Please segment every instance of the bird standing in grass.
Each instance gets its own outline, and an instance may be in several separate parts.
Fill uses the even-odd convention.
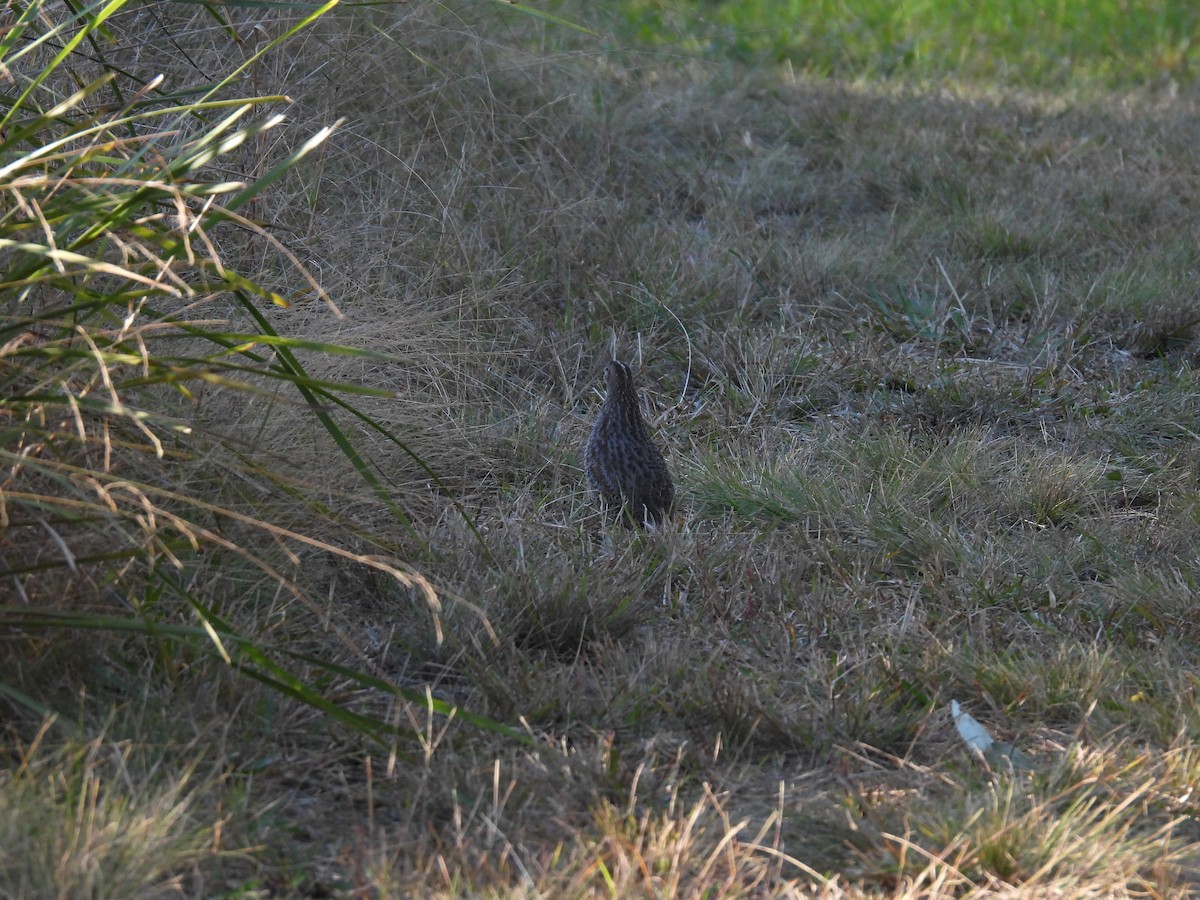
[[[586,477],[590,487],[597,492],[603,507],[616,512],[626,525],[644,525],[648,522],[660,523],[669,511],[674,498],[674,486],[663,455],[652,440],[640,410],[637,391],[631,370],[625,363],[613,359],[606,368],[607,394],[588,441],[584,456]]]

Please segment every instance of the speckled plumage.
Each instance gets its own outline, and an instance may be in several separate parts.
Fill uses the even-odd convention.
[[[584,455],[586,477],[590,488],[598,494],[602,506],[617,513],[626,523],[644,524],[648,520],[659,524],[669,511],[674,498],[674,485],[662,454],[651,438],[641,413],[635,382],[628,365],[613,359],[606,368],[607,394],[592,431]]]

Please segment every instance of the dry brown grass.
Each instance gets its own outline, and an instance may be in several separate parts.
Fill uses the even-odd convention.
[[[339,117],[348,119],[315,160],[259,199],[255,212],[319,278],[342,315],[313,300],[271,315],[281,332],[381,350],[386,360],[313,356],[311,374],[395,390],[360,404],[439,475],[439,485],[394,442],[345,418],[344,425],[411,518],[412,533],[372,496],[303,408],[209,391],[193,413],[338,512],[345,529],[320,535],[344,548],[401,558],[436,584],[443,609],[437,622],[417,593],[315,549],[277,558],[309,601],[284,595],[257,570],[192,566],[195,589],[240,628],[527,728],[537,751],[329,677],[327,691],[412,731],[383,750],[202,656],[173,657],[147,639],[28,647],[16,685],[50,703],[86,690],[80,727],[106,726],[83,767],[60,755],[12,763],[0,794],[13,843],[0,840],[0,894],[24,896],[83,882],[84,864],[60,854],[59,871],[13,873],[14,846],[42,860],[58,847],[20,823],[40,807],[66,814],[55,771],[98,785],[119,836],[148,823],[121,885],[201,896],[1132,896],[1186,896],[1200,881],[1196,582],[1199,574],[1197,325],[1197,102],[1193,94],[1088,97],[795,80],[783,72],[705,70],[659,58],[615,53],[511,14],[409,4],[335,13],[252,72],[262,90],[290,93],[297,129],[245,152],[249,168]],[[649,536],[605,531],[583,493],[580,461],[603,365],[613,344],[638,367],[681,491],[677,520]],[[205,16],[174,23],[198,69],[188,71],[143,12],[129,19],[128,65],[196,74],[241,51]],[[232,475],[218,453],[166,471],[190,490],[284,523],[303,523],[308,507]],[[952,698],[1035,761],[1035,772],[987,771],[962,748],[947,709]],[[95,773],[95,759],[128,742],[153,748],[141,777]],[[213,773],[183,807],[181,772],[199,764]],[[227,247],[253,269],[255,245]]]

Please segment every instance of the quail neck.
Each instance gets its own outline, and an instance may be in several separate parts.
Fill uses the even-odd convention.
[[[631,438],[648,439],[648,431],[642,415],[636,387],[629,367],[624,363],[614,360],[607,366],[607,393],[601,416],[616,420]]]

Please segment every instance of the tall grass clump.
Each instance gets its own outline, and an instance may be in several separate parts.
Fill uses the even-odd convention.
[[[6,641],[0,688],[11,702],[41,715],[53,713],[73,686],[96,679],[99,662],[114,645],[78,637],[81,631],[155,636],[121,664],[128,671],[155,657],[168,666],[153,677],[167,677],[197,652],[214,654],[275,690],[333,712],[357,728],[371,725],[338,707],[263,651],[260,636],[240,634],[280,615],[279,596],[319,616],[305,584],[302,554],[340,558],[397,580],[417,603],[437,604],[429,583],[379,552],[351,549],[346,524],[284,455],[264,456],[246,436],[223,432],[220,417],[204,413],[205,398],[221,397],[218,408],[286,408],[310,416],[327,435],[330,451],[394,512],[401,535],[412,529],[333,412],[379,427],[345,398],[388,395],[386,391],[311,377],[302,356],[372,355],[337,344],[286,337],[273,310],[327,301],[330,317],[339,313],[319,285],[255,212],[255,199],[319,146],[333,128],[317,129],[273,161],[263,162],[264,135],[283,126],[284,95],[237,96],[236,83],[264,55],[334,6],[315,7],[222,76],[195,84],[169,85],[161,76],[141,81],[104,56],[117,14],[135,22],[142,13],[117,0],[79,9],[38,2],[27,5],[0,42],[0,64],[15,80],[0,109],[0,255],[6,275],[0,286],[0,561]],[[264,256],[274,259],[251,274],[238,263]]]

